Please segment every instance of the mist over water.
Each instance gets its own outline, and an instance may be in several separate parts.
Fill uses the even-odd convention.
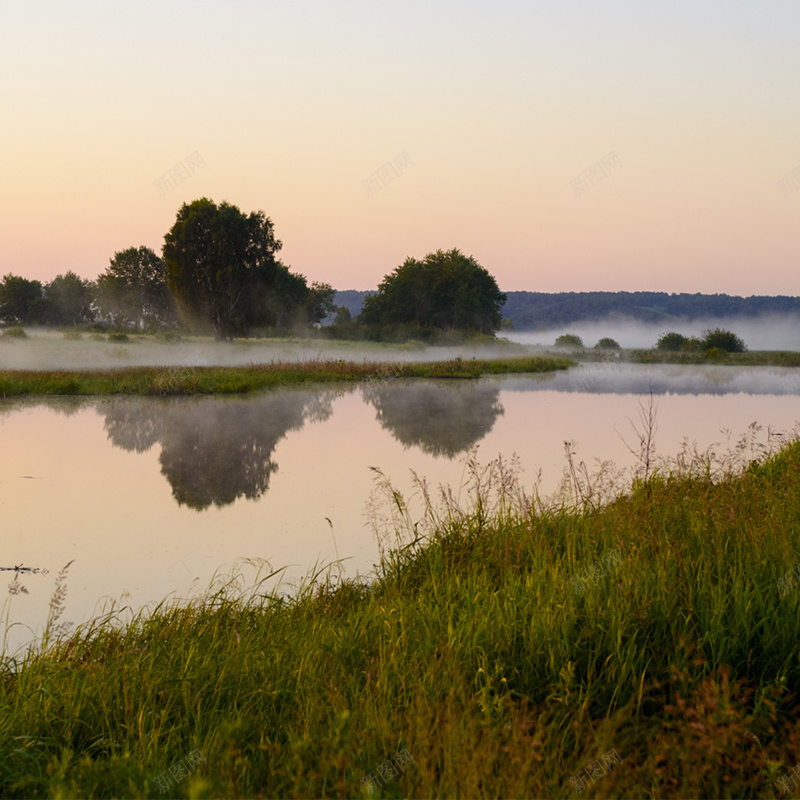
[[[535,380],[510,377],[503,385],[507,391],[531,391],[552,390],[563,392],[606,394],[660,395],[667,394],[690,395],[720,395],[740,393],[754,395],[800,395],[800,369],[781,367],[746,367],[723,365],[647,365],[607,362],[581,363],[567,370],[535,376]]]
[[[293,362],[342,359],[353,362],[416,361],[434,361],[456,358],[482,358],[505,357],[527,353],[527,348],[514,344],[443,347],[439,346],[403,345],[307,339],[263,339],[237,340],[232,343],[217,342],[210,338],[194,337],[172,343],[158,342],[148,338],[123,342],[98,341],[85,334],[78,340],[65,339],[60,332],[31,329],[27,340],[0,340],[0,369],[64,370],[75,369],[111,369],[138,366],[174,367],[187,366],[244,366],[277,362]]]
[[[656,325],[626,318],[609,318],[591,322],[580,322],[561,327],[551,327],[544,331],[533,331],[503,332],[512,341],[528,345],[552,346],[558,336],[568,333],[579,335],[586,347],[593,347],[601,338],[608,337],[615,339],[623,349],[646,349],[654,347],[660,337],[665,333],[674,331],[686,336],[702,337],[704,331],[717,328],[731,330],[743,340],[749,350],[800,350],[800,318],[792,315],[776,315],[767,317],[747,318],[743,317],[685,321],[677,319],[670,319]]]

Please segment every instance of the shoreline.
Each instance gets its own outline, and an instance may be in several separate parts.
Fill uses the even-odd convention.
[[[310,383],[384,381],[395,378],[473,379],[486,375],[513,374],[533,374],[567,369],[575,363],[567,358],[528,356],[499,359],[464,359],[460,357],[443,361],[421,362],[392,361],[382,362],[347,362],[342,359],[299,362],[278,361],[244,367],[236,366],[227,367],[180,365],[170,367],[152,366],[90,370],[0,370],[0,394],[2,398],[58,395],[73,396],[121,395],[160,396],[178,396],[198,394],[240,394],[267,388]]]

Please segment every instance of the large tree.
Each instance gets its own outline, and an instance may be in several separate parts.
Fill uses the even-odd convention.
[[[368,326],[395,327],[418,331],[425,336],[437,330],[492,334],[500,328],[502,320],[500,310],[507,296],[500,291],[494,278],[472,258],[454,249],[446,252],[441,250],[429,254],[421,261],[409,258],[382,281],[376,294],[367,296],[359,320]]]
[[[146,327],[162,327],[174,325],[177,320],[175,304],[167,285],[167,274],[164,262],[150,247],[134,247],[115,253],[106,271],[97,278],[97,304],[101,312],[118,325],[142,325]]]
[[[282,244],[275,237],[272,222],[261,210],[245,215],[236,206],[223,202],[218,206],[207,197],[180,207],[175,224],[165,237],[163,252],[169,288],[187,325],[196,329],[210,328],[217,339],[232,339],[235,334],[244,335],[253,327],[287,327],[303,315],[308,289],[304,276],[294,275],[275,257]]]

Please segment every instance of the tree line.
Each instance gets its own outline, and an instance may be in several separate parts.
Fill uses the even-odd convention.
[[[506,298],[491,275],[472,258],[456,249],[431,253],[421,260],[409,258],[382,281],[377,292],[367,296],[358,316],[334,305],[335,291],[328,283],[313,282],[310,286],[304,276],[293,272],[277,258],[283,243],[276,238],[272,221],[261,211],[246,214],[225,201],[219,205],[205,197],[182,206],[170,231],[165,235],[161,257],[148,247],[132,247],[114,254],[106,270],[94,281],[83,280],[71,271],[45,284],[8,273],[0,283],[0,323],[7,325],[46,325],[61,326],[100,323],[118,328],[152,330],[182,327],[192,333],[212,333],[217,339],[230,340],[238,336],[277,334],[320,325],[324,318],[336,317],[327,332],[335,338],[365,338],[381,340],[431,339],[441,332],[493,335],[502,323],[500,311]]]
[[[579,292],[547,293],[512,291],[507,293],[507,301],[503,311],[504,316],[512,321],[516,330],[534,330],[585,321],[599,320],[612,315],[629,318],[648,323],[667,323],[672,320],[719,319],[730,317],[754,317],[769,314],[800,314],[800,298],[788,296],[757,296],[743,297],[720,294],[645,292]]]

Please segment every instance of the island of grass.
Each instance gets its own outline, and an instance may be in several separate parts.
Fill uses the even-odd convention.
[[[651,474],[611,503],[544,508],[524,495],[508,464],[472,468],[471,505],[433,511],[428,535],[406,529],[413,539],[384,557],[371,584],[323,578],[289,595],[257,587],[244,596],[221,591],[186,605],[162,606],[122,627],[107,620],[84,627],[38,651],[5,659],[0,670],[0,794],[4,797],[534,797],[773,797],[791,790],[800,753],[800,587],[796,578],[800,536],[800,444],[794,442],[765,461],[720,474],[702,459],[688,468]],[[407,502],[386,483],[386,500],[402,512]]]
[[[574,363],[564,358],[529,356],[499,359],[454,359],[430,362],[356,362],[321,360],[298,362],[274,362],[259,365],[227,367],[207,366],[138,367],[98,370],[0,370],[0,397],[48,395],[140,395],[149,396],[246,393],[254,390],[309,383],[384,381],[394,378],[447,378],[474,379],[486,375],[540,373],[566,369]]]

